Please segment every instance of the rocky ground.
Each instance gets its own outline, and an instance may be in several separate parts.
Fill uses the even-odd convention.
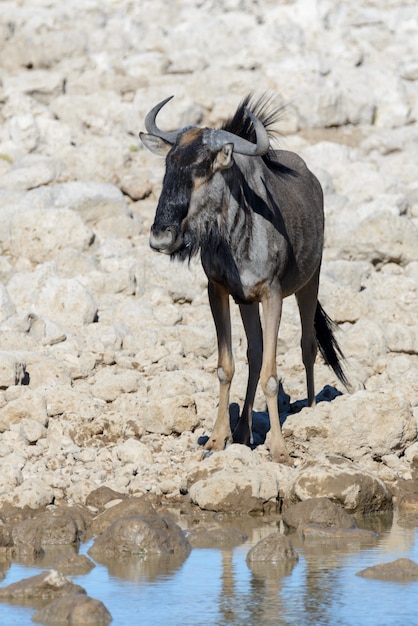
[[[61,5],[48,0],[3,2],[0,17],[0,389],[0,504],[35,509],[56,503],[83,504],[90,493],[102,485],[128,495],[150,494],[171,500],[186,499],[210,510],[271,510],[281,501],[298,501],[314,496],[330,496],[350,511],[367,511],[389,506],[396,481],[414,479],[417,466],[418,370],[417,296],[418,284],[418,20],[415,3],[369,0],[356,7],[331,0],[262,1],[78,1]],[[188,124],[219,125],[250,90],[272,90],[287,107],[280,146],[300,153],[324,185],[326,210],[326,243],[320,293],[322,305],[342,329],[338,334],[354,391],[343,391],[331,371],[317,359],[316,384],[324,402],[296,413],[306,393],[299,346],[300,330],[294,299],[286,301],[276,358],[284,389],[281,399],[283,414],[289,413],[283,429],[295,466],[291,468],[271,464],[263,440],[267,419],[262,393],[257,395],[255,422],[256,451],[236,446],[204,459],[197,439],[210,434],[217,408],[216,337],[207,301],[205,277],[197,260],[187,268],[150,251],[147,237],[161,186],[163,162],[140,146],[138,132],[144,129],[144,115],[155,103],[172,94],[176,96],[158,120],[165,129]],[[242,406],[246,379],[246,346],[238,316],[234,311],[233,332],[236,367],[231,399]]]
[[[108,611],[65,577],[93,567],[91,560],[74,554],[74,545],[90,536],[98,536],[89,553],[94,559],[114,567],[146,537],[142,550],[184,559],[192,547],[241,543],[245,533],[219,525],[216,512],[282,514],[281,523],[298,530],[301,540],[364,537],[348,514],[392,508],[395,501],[402,515],[415,525],[418,499],[418,342],[417,319],[418,261],[418,16],[414,2],[367,0],[358,7],[332,0],[222,0],[138,0],[86,0],[60,4],[49,0],[12,0],[2,3],[0,27],[0,576],[14,558],[26,562],[42,557],[54,569],[35,578],[2,588],[1,598],[40,607],[36,620],[51,624],[59,612],[63,621],[109,623]],[[255,451],[236,445],[205,457],[198,440],[211,433],[217,404],[216,339],[206,295],[206,281],[198,261],[182,267],[150,251],[147,240],[164,172],[162,161],[144,149],[137,138],[148,110],[163,98],[176,94],[158,120],[165,129],[196,123],[217,127],[251,90],[274,92],[285,109],[278,146],[299,152],[324,185],[326,212],[326,242],[320,292],[321,303],[340,328],[338,339],[347,358],[347,370],[353,389],[348,394],[318,358],[316,378],[320,402],[314,409],[302,408],[306,392],[299,346],[299,319],[293,299],[286,301],[276,357],[283,387],[279,398],[288,448],[294,459],[294,468],[271,463],[263,441],[268,424],[263,395],[257,394],[254,418]],[[248,556],[249,567],[265,567],[265,555],[289,562],[289,572],[297,558],[289,541],[277,533]],[[231,400],[242,406],[246,381],[246,346],[238,315],[234,311],[233,334],[236,368]],[[192,518],[205,510],[204,522],[185,539],[178,527],[185,509]],[[403,561],[381,575],[404,579],[416,576],[416,565]],[[72,549],[61,562],[44,557],[51,546],[68,546]]]

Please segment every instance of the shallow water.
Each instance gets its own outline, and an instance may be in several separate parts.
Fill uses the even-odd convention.
[[[228,550],[195,548],[186,560],[179,562],[157,562],[145,563],[135,560],[108,569],[98,564],[89,575],[73,577],[73,581],[84,587],[90,596],[102,600],[114,618],[111,626],[126,626],[130,624],[189,626],[300,626],[308,625],[325,626],[412,626],[418,623],[418,582],[400,583],[375,581],[356,576],[356,572],[369,566],[392,561],[400,557],[407,557],[418,562],[418,528],[406,526],[396,518],[379,516],[364,523],[378,532],[378,537],[362,544],[315,541],[303,544],[294,534],[291,538],[300,556],[298,563],[287,573],[274,568],[250,569],[246,562],[246,556],[251,546],[274,530],[276,526],[263,523],[249,528],[249,539],[244,545]],[[0,626],[34,624],[30,619],[35,610],[1,603],[0,608]],[[13,564],[7,571],[3,586],[43,571],[39,568]],[[84,554],[90,545],[84,544],[81,549]]]

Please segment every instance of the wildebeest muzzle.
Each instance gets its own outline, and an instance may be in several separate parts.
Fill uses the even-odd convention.
[[[184,239],[178,228],[174,225],[172,225],[165,227],[158,226],[154,223],[151,228],[149,242],[152,249],[159,252],[167,254],[172,254],[184,247]]]

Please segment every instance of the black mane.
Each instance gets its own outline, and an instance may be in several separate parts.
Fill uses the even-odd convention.
[[[241,102],[233,115],[223,123],[222,129],[233,133],[251,142],[256,143],[256,134],[252,123],[244,108],[247,108],[262,122],[270,137],[274,138],[282,134],[276,127],[277,123],[283,118],[286,110],[286,106],[277,102],[277,96],[265,93],[257,97],[254,93],[250,92]],[[270,147],[268,153],[262,157],[268,167],[278,175],[288,174],[295,175],[295,171],[281,164],[278,160],[274,149]]]
[[[245,112],[245,108],[250,109],[255,116],[261,121],[270,135],[273,136],[279,134],[279,130],[272,128],[282,119],[285,108],[283,105],[278,105],[276,96],[266,93],[256,97],[253,93],[249,93],[239,105],[233,116],[224,122],[222,129],[231,132],[252,142],[256,142],[256,135],[251,121]]]

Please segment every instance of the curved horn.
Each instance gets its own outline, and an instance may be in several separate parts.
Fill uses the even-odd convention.
[[[159,137],[169,143],[174,145],[177,135],[182,131],[180,130],[169,132],[165,132],[160,130],[157,126],[155,121],[158,113],[163,108],[165,104],[171,100],[175,96],[170,96],[159,103],[152,108],[146,116],[145,121],[145,126],[148,133]]]
[[[244,155],[251,156],[261,156],[267,153],[270,144],[267,131],[262,122],[253,114],[251,110],[245,107],[245,111],[251,120],[253,124],[256,135],[257,142],[253,143],[231,132],[223,130],[211,130],[208,134],[208,138],[206,142],[212,150],[219,150],[227,143],[232,143],[234,147],[234,152]]]

